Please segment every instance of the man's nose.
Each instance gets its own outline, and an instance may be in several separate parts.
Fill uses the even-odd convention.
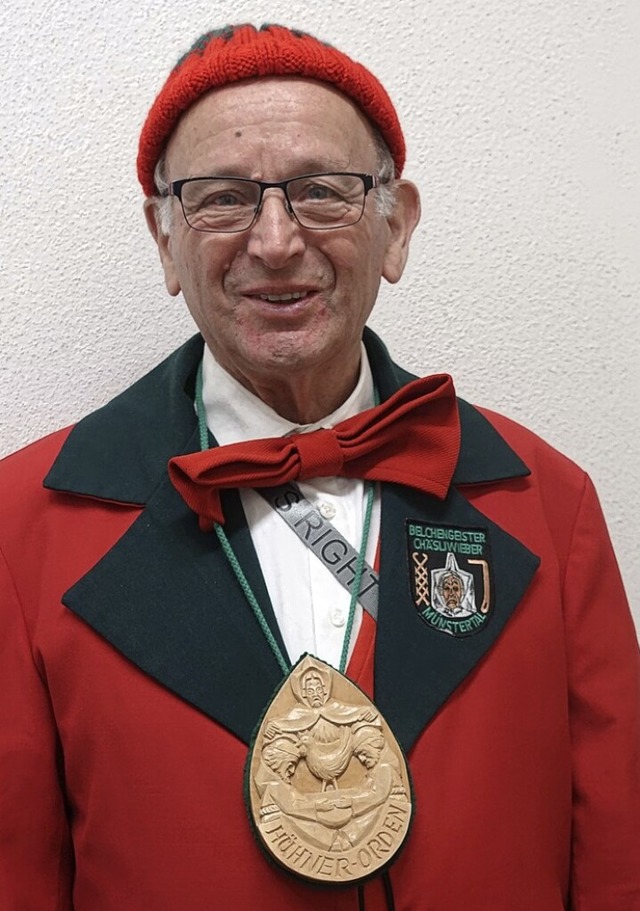
[[[286,198],[281,190],[274,188],[266,191],[263,197],[260,211],[249,233],[247,248],[249,254],[261,260],[272,269],[282,268],[294,257],[301,254],[305,247],[303,231],[293,215],[289,210]]]

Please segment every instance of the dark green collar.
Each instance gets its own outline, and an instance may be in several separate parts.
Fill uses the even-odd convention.
[[[63,603],[137,667],[247,743],[272,693],[281,683],[282,673],[215,538],[200,531],[196,517],[170,483],[165,465],[170,457],[199,447],[193,399],[193,379],[202,351],[202,341],[196,337],[108,406],[81,421],[72,432],[45,482],[49,488],[145,506],[125,534],[63,595]],[[491,649],[519,603],[538,565],[538,558],[470,504],[453,485],[443,502],[399,485],[382,485],[380,545],[380,610],[376,637],[375,698],[406,752],[449,697]],[[407,549],[407,526],[416,524],[482,530],[491,544],[492,618],[480,634],[464,638],[446,635],[426,625],[415,607]],[[528,470],[483,417],[469,405],[459,403],[463,430],[463,449],[456,474],[457,483],[479,483],[526,475]],[[227,534],[280,648],[285,649],[237,491],[225,491],[223,498]],[[365,338],[378,389],[385,398],[411,377],[392,363],[382,343],[369,332]]]
[[[170,457],[198,449],[197,429],[193,402],[196,369],[202,355],[203,343],[201,336],[194,336],[161,364],[102,408],[84,418],[72,430],[44,483],[50,489],[121,502],[145,505],[165,472]],[[459,399],[462,434],[461,454],[454,476],[454,485],[483,483],[529,475],[529,470],[486,419],[472,406]],[[364,340],[382,401],[415,377],[393,363],[382,341],[371,330],[365,330]]]

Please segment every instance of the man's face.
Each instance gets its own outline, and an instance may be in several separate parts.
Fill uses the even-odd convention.
[[[403,271],[408,240],[405,222],[410,222],[409,236],[418,216],[417,196],[413,211],[398,228],[398,219],[381,217],[375,210],[375,191],[369,196],[361,222],[346,228],[317,231],[301,228],[286,212],[281,190],[266,191],[260,216],[251,229],[237,234],[208,234],[188,228],[177,200],[173,202],[173,223],[169,238],[157,237],[169,293],[183,293],[192,316],[219,363],[257,395],[266,387],[312,377],[318,382],[355,382],[362,329],[375,301],[381,277],[397,282]],[[203,96],[182,118],[167,147],[168,180],[197,176],[239,176],[271,181],[325,171],[349,171],[376,174],[376,154],[368,121],[347,98],[330,88],[312,80],[275,77],[232,85]]]
[[[356,756],[365,767],[370,770],[375,766],[378,760],[378,755],[372,747],[361,746],[355,753]]]
[[[447,607],[451,610],[455,610],[459,608],[462,597],[462,587],[460,579],[456,576],[452,574],[444,578],[442,586],[442,594]]]
[[[321,707],[324,703],[326,699],[326,692],[323,683],[319,677],[310,675],[304,678],[303,690],[303,694],[307,702],[310,707]]]

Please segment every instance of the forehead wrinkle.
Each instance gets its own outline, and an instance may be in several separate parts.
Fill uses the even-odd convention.
[[[352,150],[329,148],[329,143],[324,149],[310,150],[303,129],[296,130],[296,137],[299,141],[293,146],[290,136],[284,137],[275,131],[265,136],[262,130],[256,138],[249,136],[225,141],[222,134],[196,142],[189,149],[189,174],[183,176],[217,176],[246,177],[259,180],[276,181],[310,174],[336,171],[367,170],[366,163],[361,159],[355,163]]]

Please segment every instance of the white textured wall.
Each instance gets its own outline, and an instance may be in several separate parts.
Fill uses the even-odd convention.
[[[1,91],[0,292],[0,453],[6,453],[103,403],[192,332],[183,304],[166,296],[154,249],[143,223],[134,167],[138,129],[158,87],[175,60],[202,31],[232,21],[279,21],[309,30],[354,54],[378,73],[395,99],[405,125],[409,152],[408,175],[422,187],[425,212],[408,273],[400,287],[384,290],[373,321],[399,359],[418,372],[451,370],[462,395],[527,423],[587,469],[598,485],[630,595],[640,591],[639,529],[640,257],[640,3],[636,0],[442,0],[343,2],[210,0],[4,0],[0,8]]]

